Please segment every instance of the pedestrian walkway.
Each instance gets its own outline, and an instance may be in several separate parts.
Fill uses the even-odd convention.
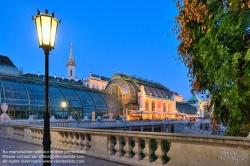
[[[38,145],[31,144],[10,139],[8,139],[1,137],[1,136],[2,131],[0,127],[0,165],[3,166],[10,166],[14,165],[15,166],[42,166],[42,158],[38,157],[43,154],[39,154],[31,153],[34,152],[38,152],[43,150],[43,147]],[[71,153],[69,154],[58,153],[55,159],[52,159],[52,166],[69,166],[67,165],[79,166],[125,166],[125,165],[117,163],[91,157],[82,155],[74,154]],[[56,149],[52,149],[50,150],[56,152]],[[66,156],[67,158],[64,157]]]

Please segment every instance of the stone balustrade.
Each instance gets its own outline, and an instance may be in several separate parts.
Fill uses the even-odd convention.
[[[125,127],[140,126],[148,126],[161,125],[165,130],[166,126],[167,125],[173,125],[177,127],[179,127],[183,126],[189,122],[184,120],[178,121],[173,120],[169,121],[156,120],[152,121],[123,121],[119,120],[105,121],[65,121],[59,120],[57,121],[51,121],[50,124],[51,127],[71,127],[76,128],[74,127],[85,128],[114,128],[112,127],[119,128]],[[13,121],[10,123],[8,124],[15,125],[28,125],[39,126],[43,126],[44,124],[43,120],[37,120],[33,121]]]
[[[12,130],[12,136],[17,137],[24,137],[24,127],[13,127]]]
[[[50,126],[53,127],[69,127],[70,126],[70,122],[62,121],[58,121],[54,122],[50,122]]]
[[[77,127],[90,128],[98,128],[115,127],[121,127],[138,126],[155,125],[169,125],[182,126],[189,122],[184,120],[180,121],[164,121],[160,120],[152,121],[120,121],[116,120],[118,121],[86,121],[74,122],[77,123]]]
[[[181,166],[185,165],[200,166],[208,166],[212,165],[221,166],[231,166],[236,165],[245,166],[249,166],[250,162],[250,135],[246,137],[210,136],[198,135],[191,135],[168,133],[141,132],[93,129],[68,128],[58,127],[51,127],[51,147],[57,149],[68,151],[85,151],[85,155],[95,157],[129,165],[147,166],[152,165],[166,165]],[[43,127],[38,126],[2,124],[2,137],[13,139],[30,143],[42,145]]]
[[[39,143],[38,144],[43,140],[43,129],[32,128],[31,130],[30,128],[30,140],[35,143]]]

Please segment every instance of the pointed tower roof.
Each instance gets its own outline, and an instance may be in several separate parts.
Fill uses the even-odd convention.
[[[201,102],[202,100],[198,97],[195,95],[194,95],[187,101],[190,102]]]
[[[70,48],[70,54],[69,58],[67,62],[67,66],[76,66],[76,63],[74,59],[73,54],[72,48],[73,46],[71,41]]]

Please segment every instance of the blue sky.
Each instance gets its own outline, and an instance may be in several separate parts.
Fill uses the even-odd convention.
[[[60,1],[48,0],[33,1],[0,0],[0,20],[1,24],[0,29],[0,55],[9,56],[16,66],[23,68],[23,73],[35,73],[39,72],[44,75],[44,54],[42,49],[38,48],[38,41],[36,33],[35,24],[31,18],[37,14],[37,7],[43,14],[45,9],[49,9],[49,14],[55,11],[55,17],[62,20],[58,28],[58,32],[56,42],[55,49],[50,52],[50,75],[66,76],[66,61],[69,56],[69,48],[71,41],[73,44],[73,53],[77,63],[76,72],[78,79],[86,78],[90,72],[107,77],[112,77],[115,72],[123,72],[140,77],[159,82],[170,89],[182,95],[186,100],[191,97],[190,88],[187,76],[188,69],[179,61],[176,61],[178,40],[173,32],[174,22],[173,18],[179,13],[172,0],[159,0],[155,1],[149,0],[115,0],[111,1],[95,0],[91,1],[83,0],[66,0]]]

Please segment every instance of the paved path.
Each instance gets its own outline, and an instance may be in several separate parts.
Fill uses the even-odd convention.
[[[42,166],[42,159],[39,159],[39,155],[43,155],[41,154],[36,154],[30,152],[35,152],[42,151],[44,147],[37,145],[31,144],[10,139],[8,139],[1,137],[1,127],[0,129],[0,165],[3,166],[12,166],[10,165],[19,166]],[[94,158],[87,156],[74,154],[70,153],[72,154],[58,154],[57,158],[51,161],[55,162],[59,162],[50,164],[53,166],[66,166],[70,165],[77,166],[79,165],[84,166],[125,166],[125,165],[112,162],[105,160]],[[24,151],[28,153],[11,154],[13,153],[13,152],[14,151],[20,152]],[[70,156],[68,158],[64,158],[65,156],[66,155]],[[32,158],[32,156],[34,156],[37,158]],[[52,149],[53,152],[56,149]],[[62,163],[64,162],[70,162],[68,163]],[[16,157],[14,158],[9,158],[11,157]],[[15,162],[19,162],[20,163],[15,163]],[[27,157],[29,158],[24,158]],[[26,162],[28,163],[23,163]]]

